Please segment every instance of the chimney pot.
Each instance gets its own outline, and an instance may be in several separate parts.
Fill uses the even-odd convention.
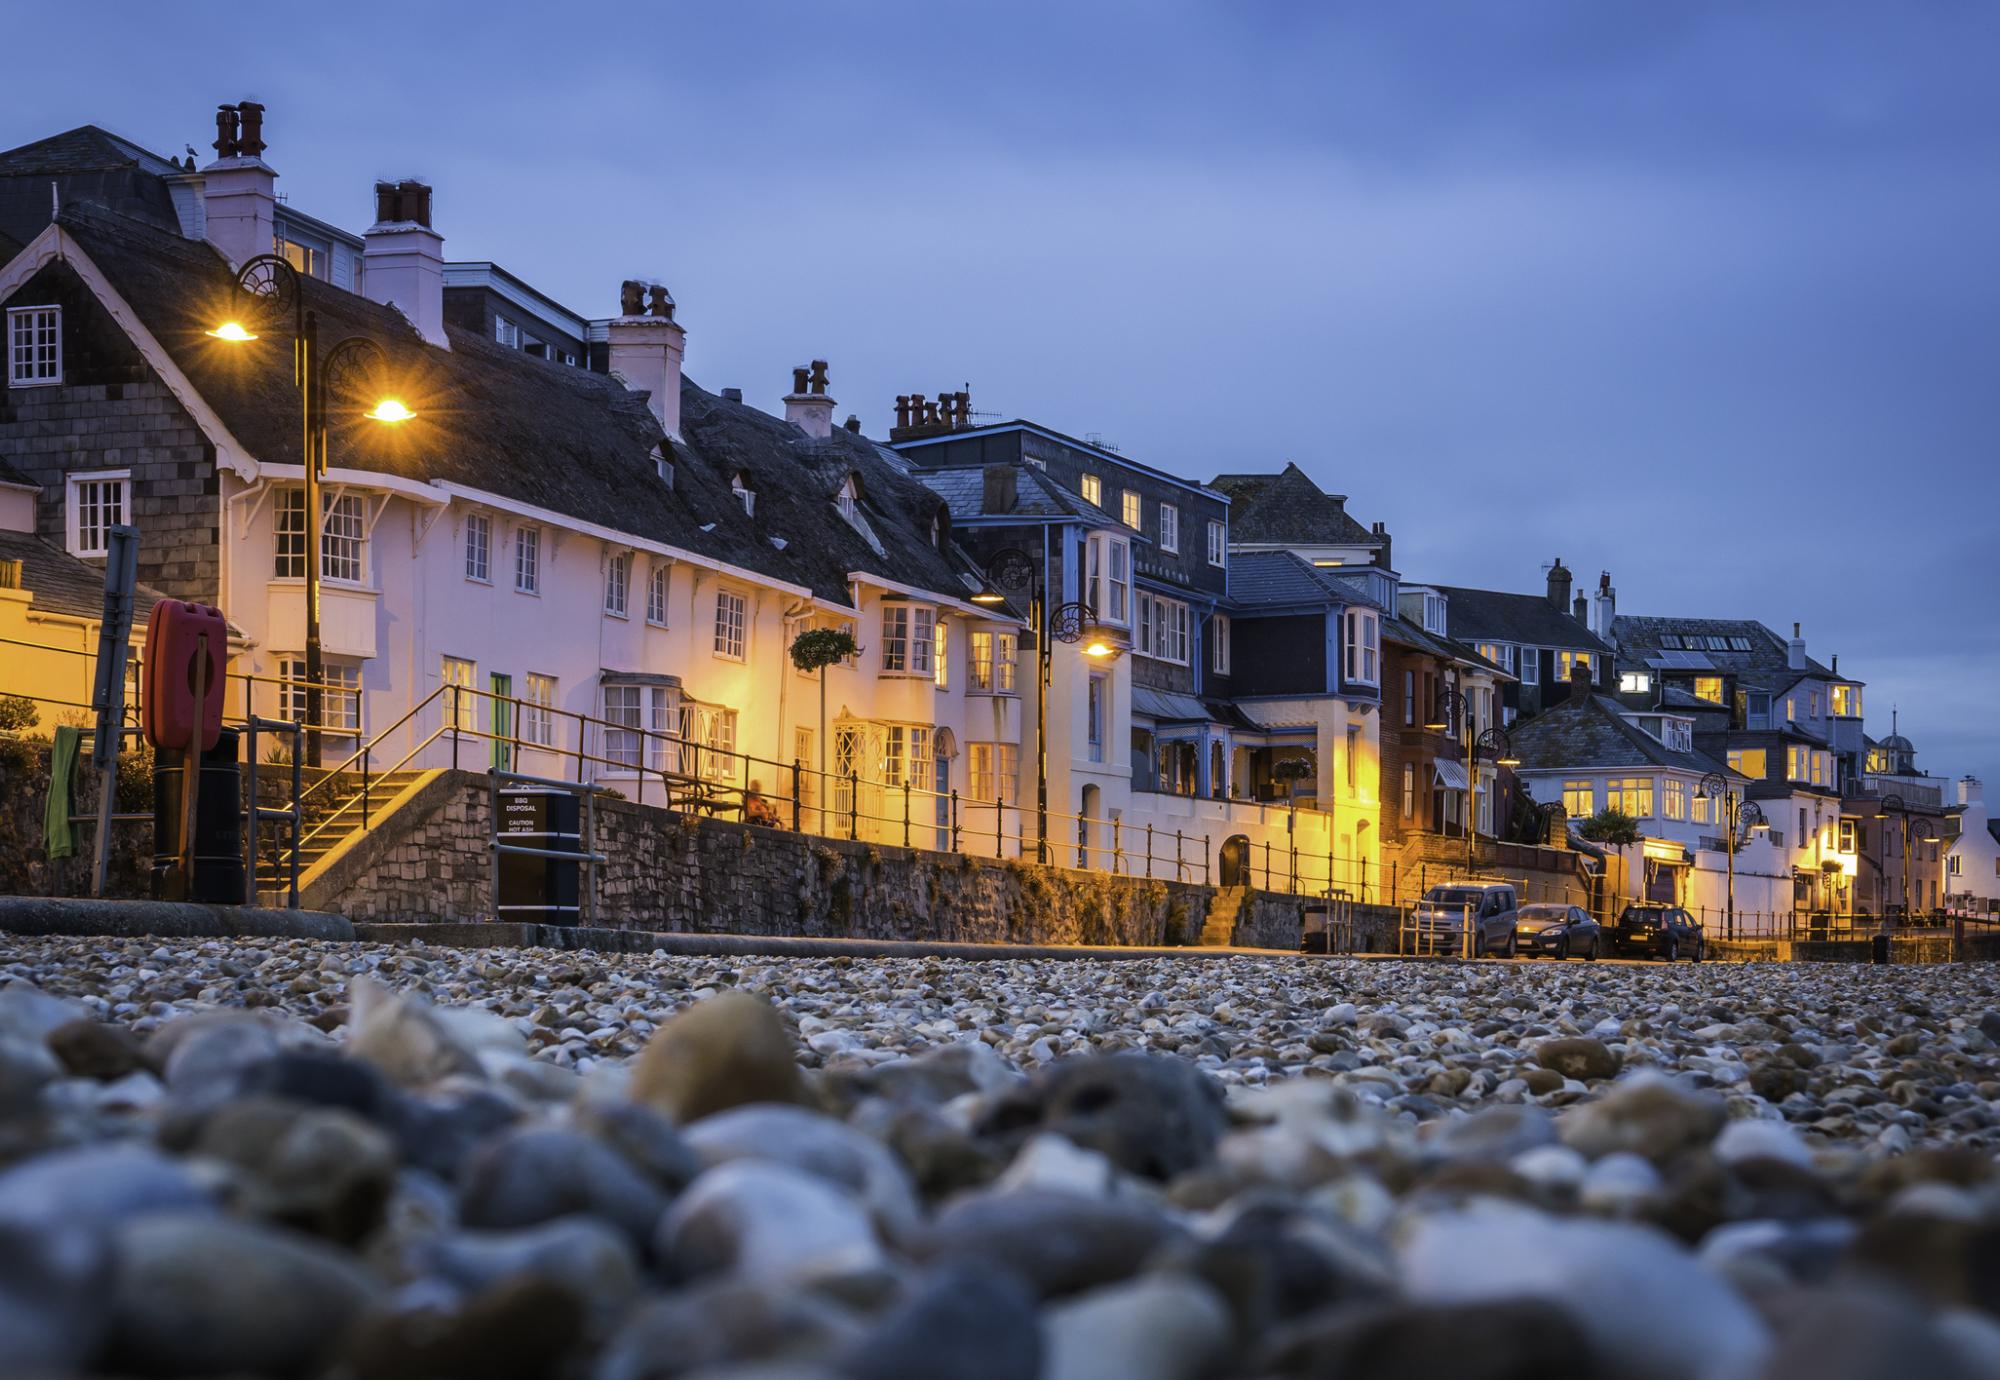
[[[241,156],[259,158],[267,146],[262,136],[262,124],[265,106],[255,101],[242,101],[237,107],[239,122],[239,133],[237,141],[237,151]]]
[[[786,420],[797,426],[810,438],[820,441],[828,438],[833,430],[833,410],[836,402],[827,392],[827,361],[814,359],[808,367],[794,369],[793,393],[785,398]]]
[[[735,387],[726,387],[721,390],[720,396],[725,400],[736,403],[741,403],[743,399],[743,392],[741,388]]]
[[[1547,599],[1559,612],[1570,608],[1571,573],[1562,563],[1561,558],[1557,557],[1549,570],[1547,577]]]
[[[861,423],[857,414],[850,414],[844,424],[846,430],[857,435],[861,433]]]
[[[808,391],[810,370],[806,367],[795,367],[793,371],[793,383],[792,392],[796,395],[802,395]]]
[[[672,317],[672,297],[662,285],[629,280],[621,285],[621,315],[608,322],[608,370],[630,389],[646,393],[647,404],[669,437],[680,440],[682,370],[686,337],[685,329]],[[741,401],[741,390],[724,390],[723,397]]]
[[[200,220],[203,235],[232,265],[239,268],[257,255],[272,253],[275,240],[276,173],[259,157],[265,146],[261,136],[262,107],[253,102],[217,107],[217,160],[203,171],[201,186],[203,208]],[[181,216],[184,229],[193,222],[192,216]]]

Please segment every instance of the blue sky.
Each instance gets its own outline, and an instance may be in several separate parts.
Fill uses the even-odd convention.
[[[2000,481],[1993,473],[2000,350],[1997,8],[1955,0],[1909,4],[1787,3],[1087,4],[380,5],[364,0],[317,33],[267,14],[230,33],[239,5],[40,7],[9,21],[35,62],[11,69],[0,147],[91,121],[164,151],[208,146],[217,101],[261,98],[280,189],[313,213],[360,229],[376,176],[429,178],[449,257],[496,259],[582,312],[608,314],[624,276],[659,277],[680,300],[693,377],[774,409],[794,364],[827,357],[840,408],[882,433],[896,393],[971,386],[975,407],[1103,437],[1144,460],[1197,477],[1296,460],[1367,521],[1387,521],[1406,577],[1531,591],[1557,554],[1587,583],[1611,570],[1625,611],[1801,621],[1813,653],[1868,681],[1870,731],[1885,735],[1892,702],[1930,770],[2000,780],[2000,736],[1986,702],[2000,678]]]

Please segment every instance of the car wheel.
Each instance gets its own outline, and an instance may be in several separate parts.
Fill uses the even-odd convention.
[[[1600,939],[1594,935],[1584,955],[1585,961],[1595,962],[1598,958],[1600,950]]]
[[[1697,940],[1692,956],[1692,961],[1696,963],[1704,962],[1706,944],[1705,937]]]
[[[1557,941],[1554,953],[1555,960],[1560,961],[1570,958],[1570,940],[1566,934]]]
[[[1504,954],[1507,959],[1515,959],[1518,955],[1518,934],[1510,930]]]
[[[1677,961],[1679,954],[1677,940],[1671,937],[1662,942],[1660,953],[1664,961],[1670,964]]]

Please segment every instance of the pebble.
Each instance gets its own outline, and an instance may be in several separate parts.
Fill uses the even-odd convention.
[[[696,1178],[659,1223],[658,1254],[687,1279],[722,1273],[755,1283],[785,1283],[870,1271],[885,1260],[867,1211],[856,1198],[820,1178],[783,1163],[740,1158],[715,1166]]]
[[[772,1007],[746,993],[728,991],[679,1012],[655,1033],[633,1070],[632,1095],[683,1124],[737,1106],[760,1102],[798,1103],[807,1100],[791,1037]]]
[[[1092,1380],[1105,1375],[1145,1376],[1153,1380],[1198,1380],[1226,1357],[1232,1333],[1232,1315],[1211,1286],[1184,1276],[1162,1273],[1087,1293],[1050,1308],[1041,1325],[1048,1357],[1043,1380]]]

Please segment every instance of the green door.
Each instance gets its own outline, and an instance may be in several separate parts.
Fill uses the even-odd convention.
[[[493,672],[490,676],[490,688],[493,696],[491,718],[492,731],[491,760],[493,769],[504,772],[514,771],[516,719],[515,705],[512,700],[512,684],[510,675]]]

